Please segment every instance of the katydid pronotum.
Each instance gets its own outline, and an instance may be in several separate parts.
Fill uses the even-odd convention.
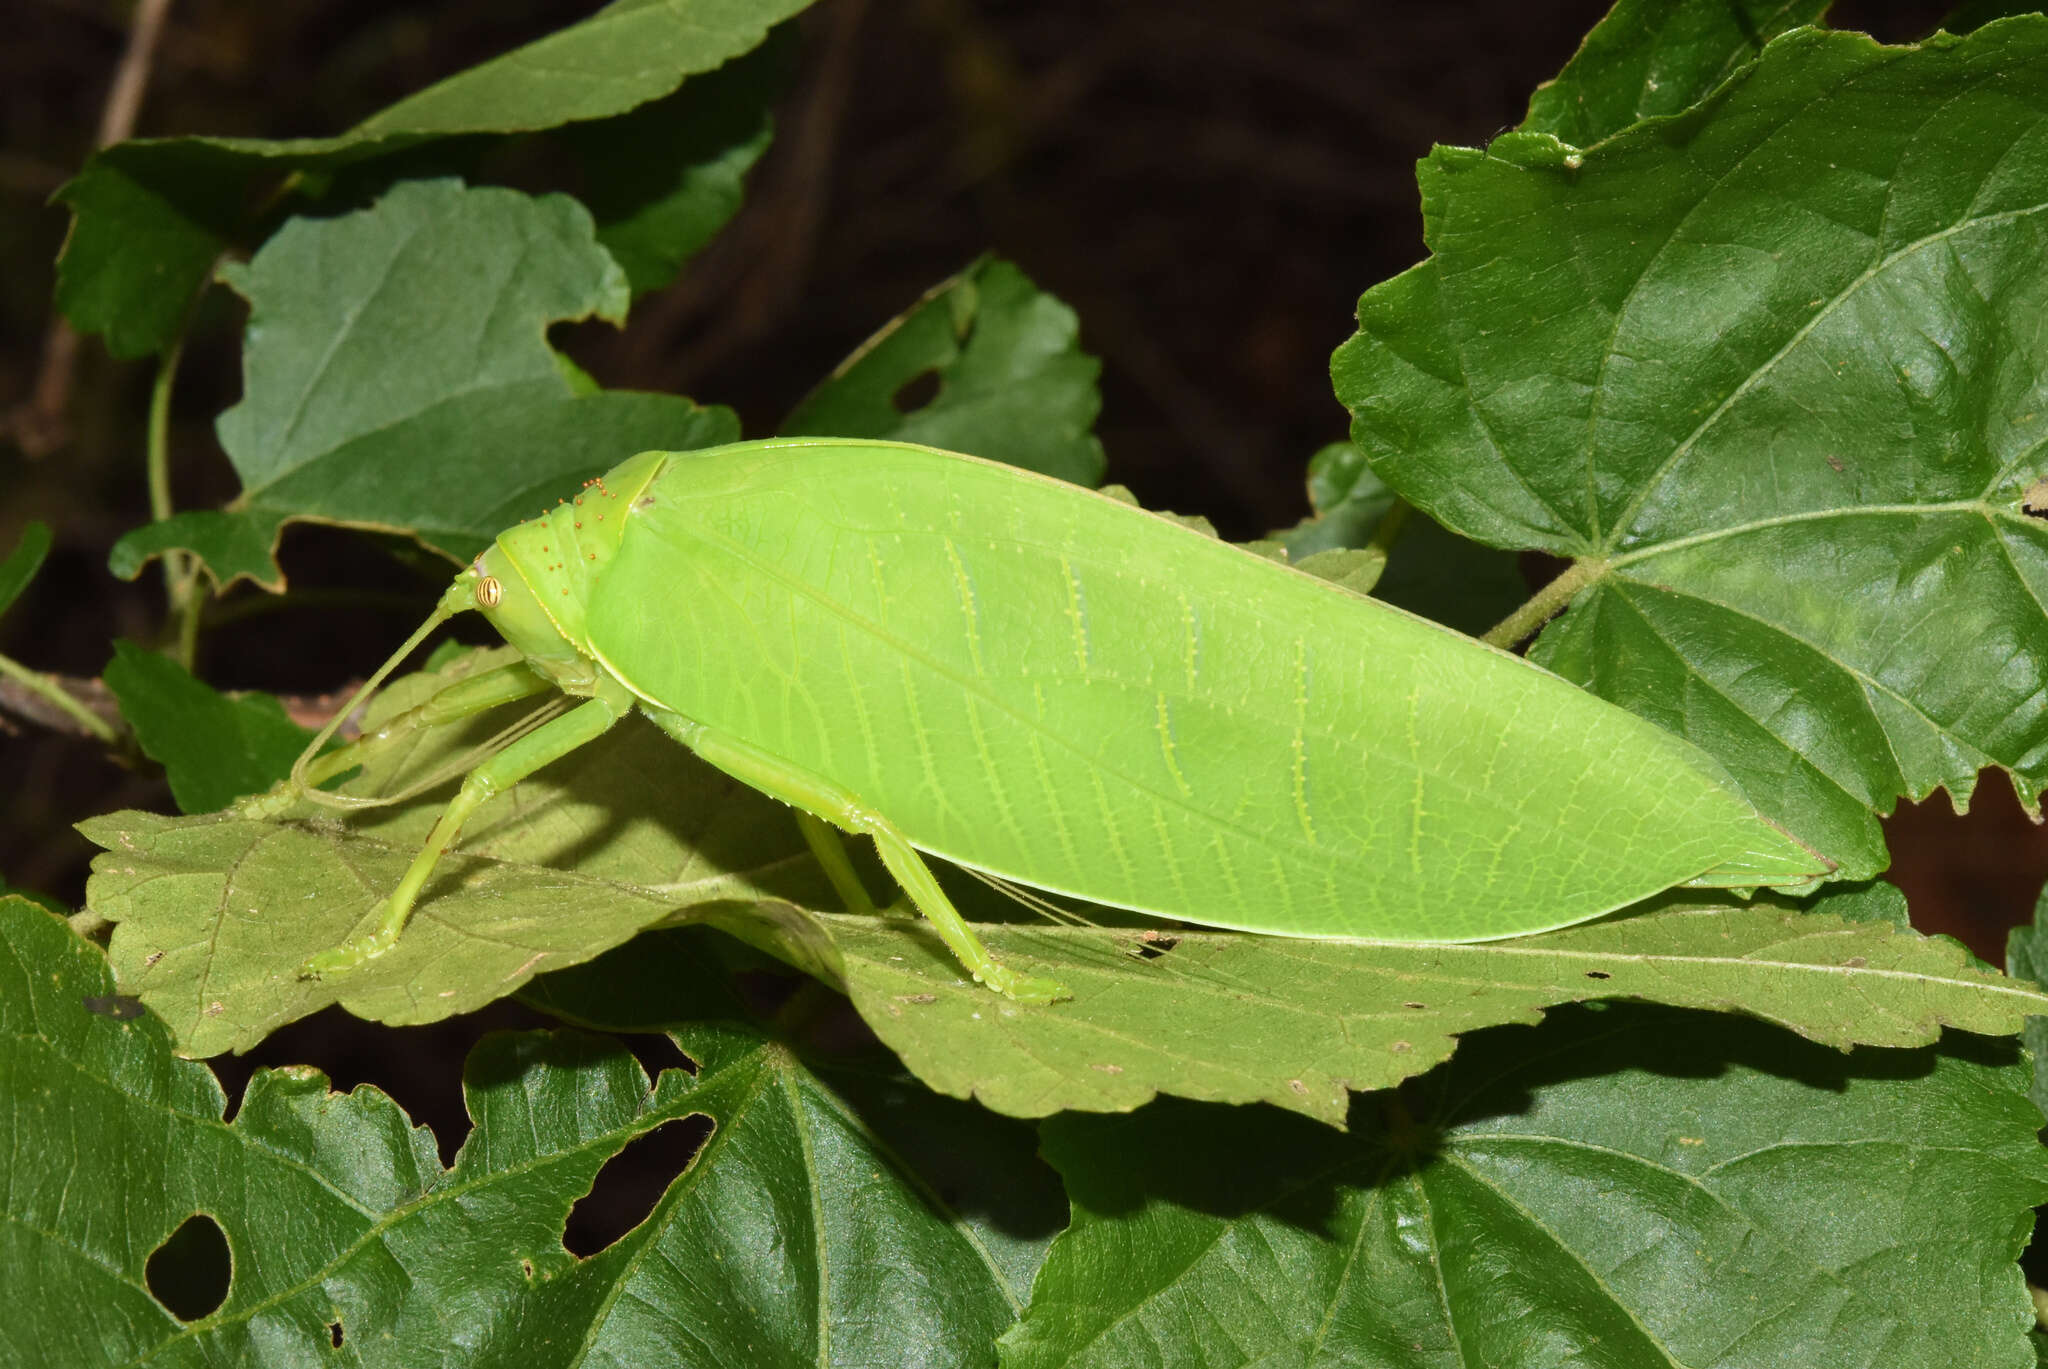
[[[1285,935],[1442,942],[1492,940],[1580,922],[1675,885],[1750,886],[1811,883],[1830,864],[1761,816],[1715,762],[1686,742],[1509,654],[1104,495],[971,457],[894,443],[802,438],[633,457],[548,514],[510,529],[457,576],[422,629],[363,687],[368,692],[441,620],[476,608],[524,657],[435,700],[447,717],[552,690],[583,700],[471,769],[372,928],[306,962],[306,974],[342,973],[390,949],[464,819],[491,796],[603,733],[633,708],[712,765],[791,806],[842,899],[869,907],[837,830],[872,838],[884,865],[973,978],[1020,1002],[1054,1001],[1061,986],[999,965],[946,897],[924,853],[1021,885],[1193,923]],[[279,793],[334,800],[309,786],[307,765],[332,723]]]

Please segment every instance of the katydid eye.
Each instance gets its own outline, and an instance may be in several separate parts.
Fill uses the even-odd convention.
[[[487,575],[481,577],[476,584],[475,599],[479,607],[485,609],[493,608],[501,601],[502,589],[500,582],[495,578]]]

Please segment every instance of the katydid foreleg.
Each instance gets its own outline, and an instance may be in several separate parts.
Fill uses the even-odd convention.
[[[385,952],[395,943],[424,887],[442,857],[458,838],[464,822],[483,803],[551,762],[602,736],[631,705],[606,691],[513,742],[469,772],[455,797],[450,801],[395,890],[382,906],[382,915],[375,930],[309,958],[300,972],[309,977],[351,969]]]

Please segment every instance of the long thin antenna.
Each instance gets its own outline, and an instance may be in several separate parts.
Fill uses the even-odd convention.
[[[1094,926],[1086,917],[1068,909],[1037,893],[1006,879],[965,865],[958,867],[986,885],[1049,921],[1072,926]]]
[[[310,801],[333,808],[377,807],[381,800],[352,798],[320,790],[306,783],[305,772],[310,762],[331,739],[346,718],[436,629],[457,613],[474,607],[470,577],[462,576],[449,586],[431,614],[328,721],[294,763],[290,776],[294,791]]]

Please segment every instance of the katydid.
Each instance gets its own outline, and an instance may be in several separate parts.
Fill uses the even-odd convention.
[[[307,974],[345,972],[392,947],[436,864],[477,805],[639,710],[707,762],[791,806],[844,899],[867,906],[835,828],[873,839],[884,865],[974,979],[1018,1001],[1049,1002],[1063,989],[996,963],[932,876],[925,853],[1025,886],[1197,924],[1295,936],[1454,943],[1510,937],[1583,921],[1678,884],[1749,886],[1811,883],[1832,865],[1760,815],[1716,762],[1688,743],[1510,654],[1101,494],[981,459],[888,442],[796,438],[631,458],[546,515],[508,530],[457,576],[422,629],[363,688],[370,691],[436,623],[479,609],[524,661],[472,681],[442,704],[446,716],[553,689],[580,701],[471,769],[371,930],[307,961]],[[291,789],[314,798],[302,758]]]

